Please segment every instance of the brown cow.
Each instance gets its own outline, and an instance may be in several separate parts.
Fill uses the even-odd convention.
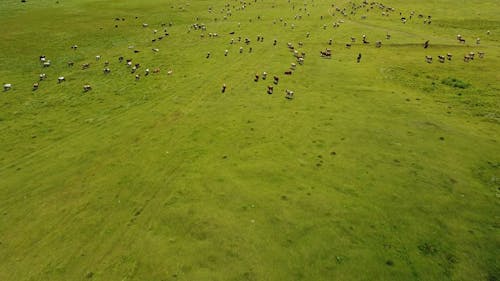
[[[267,86],[267,93],[269,94],[273,94],[273,90],[274,90],[273,86]]]

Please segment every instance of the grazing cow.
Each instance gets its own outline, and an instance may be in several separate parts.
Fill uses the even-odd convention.
[[[272,85],[268,86],[267,87],[267,93],[269,94],[273,94],[273,91],[274,89]]]
[[[484,58],[484,54],[486,53],[482,52],[478,52],[479,58]]]
[[[473,52],[469,52],[469,56],[471,60],[473,60],[475,55],[475,53]]]
[[[155,74],[160,72],[160,70],[161,69],[157,68],[153,70],[154,75]]]
[[[72,61],[70,61],[67,63],[68,67],[73,67],[74,66],[74,62]]]
[[[470,56],[466,54],[465,56],[464,54],[464,62],[468,62],[472,59],[471,58]]]
[[[152,48],[152,51],[157,52],[159,52],[159,49],[157,48]]]
[[[12,84],[8,83],[9,84],[5,84],[3,85],[4,91],[7,91],[11,89],[12,88]]]
[[[138,73],[137,75],[136,73],[135,78],[136,81],[140,79],[140,75]]]
[[[148,25],[147,23],[143,23],[142,25],[144,28],[149,26]]]
[[[65,81],[65,77],[61,76],[59,77],[58,78],[58,83],[63,83],[61,82]]]
[[[103,73],[106,74],[108,74],[112,71],[110,69],[106,67],[106,68],[103,69]]]
[[[476,38],[476,44],[479,45],[480,43],[480,38]]]
[[[50,67],[51,63],[51,62],[49,59],[47,62],[46,60],[43,64],[43,67]]]
[[[121,56],[118,58],[120,64],[124,59],[124,58],[125,57]]]
[[[71,49],[76,50],[77,50],[78,46],[75,44],[76,45],[72,45],[71,48]]]
[[[351,37],[351,43],[355,43],[356,39],[355,37]]]
[[[226,85],[225,82],[222,86],[221,93],[225,93],[226,89]]]
[[[138,67],[134,66],[131,68],[131,72],[132,74],[136,72],[137,68]]]
[[[105,61],[104,64],[104,66],[108,66],[109,65],[109,61]]]
[[[262,74],[262,80],[266,80],[267,76],[267,72],[264,71]]]
[[[382,44],[382,42],[380,41],[376,41],[376,45],[374,45],[378,48],[380,48]]]
[[[466,40],[461,37],[458,39],[460,43],[465,44]]]
[[[258,82],[259,78],[259,76],[260,75],[256,74],[255,75],[254,81],[257,82]]]
[[[294,69],[295,71],[296,65],[295,63],[291,63],[291,68],[293,71]]]
[[[89,63],[86,63],[82,64],[82,70],[89,68],[90,64]]]
[[[304,58],[303,57],[299,57],[297,60],[297,62],[301,65],[303,65],[304,61]]]
[[[285,71],[284,74],[287,75],[292,75],[292,70],[287,70],[289,71]]]
[[[279,77],[275,76],[273,77],[274,81],[273,83],[276,85],[279,83]]]
[[[345,48],[349,48],[347,49],[351,48],[351,46],[353,45],[349,44],[344,45],[347,47]]]
[[[276,46],[277,45],[277,41],[278,40],[274,39],[273,44],[273,46]]]
[[[249,53],[252,53],[252,47],[249,48]]]
[[[33,89],[32,90],[34,91],[38,89],[39,85],[39,83],[35,82],[33,85]]]
[[[148,67],[145,71],[145,76],[148,76],[150,72],[149,68]]]
[[[210,52],[208,52],[206,56],[207,59],[210,58]]]
[[[427,40],[424,44],[423,48],[424,46],[424,49],[427,49],[429,46],[429,40]]]
[[[391,35],[390,34],[386,34],[386,39],[389,40],[391,39]]]
[[[240,54],[243,53],[243,47],[241,47],[240,46],[239,51]]]
[[[441,55],[438,55],[438,59],[440,63],[444,63],[445,61],[445,56]]]
[[[285,90],[286,94],[285,98],[289,99],[293,99],[294,95],[294,92],[290,90],[287,89]]]
[[[98,61],[102,58],[100,57],[102,56],[98,55],[95,57],[96,61]]]
[[[88,92],[88,91],[92,90],[92,87],[88,84],[84,85],[83,88],[84,92]]]
[[[40,55],[39,58],[40,61],[43,62],[46,60],[46,56],[44,55]]]
[[[426,62],[428,63],[432,63],[432,57],[427,55],[426,57],[425,55]]]
[[[39,80],[41,81],[46,79],[46,74],[44,73],[40,74],[39,75]]]
[[[359,53],[357,57],[357,63],[359,63],[362,57],[361,53]]]
[[[363,41],[362,39],[363,44],[369,44],[369,41],[366,40],[366,35],[361,36],[363,37]]]
[[[451,61],[453,55],[451,53],[447,53],[447,59]]]
[[[320,56],[323,58],[331,58],[331,50],[329,49],[324,50],[326,51],[320,51]]]
[[[173,72],[173,70],[169,70],[168,72],[167,70],[167,75],[171,75]]]
[[[228,51],[227,48],[224,52],[224,56],[227,56],[228,55]]]

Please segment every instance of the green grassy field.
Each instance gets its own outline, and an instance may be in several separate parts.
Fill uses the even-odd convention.
[[[387,0],[384,4],[396,9],[384,17],[380,8],[363,7],[351,14],[351,2],[315,0],[293,1],[264,0],[250,1],[244,10],[240,1],[229,0],[230,16],[223,1],[124,0],[45,0],[31,1],[5,0],[0,2],[0,82],[13,84],[11,89],[0,94],[0,280],[307,280],[500,280],[500,125],[500,9],[496,1],[417,1]],[[290,42],[307,56],[290,77],[283,74],[295,60],[285,43]],[[125,64],[117,61],[120,56],[141,64],[138,82]],[[265,93],[275,74],[281,78],[272,95]],[[48,75],[35,92],[31,88],[41,72]],[[53,65],[42,69],[38,56],[46,55]],[[268,80],[253,82],[254,74],[268,72]],[[320,58],[319,51],[332,48],[332,59]],[[436,56],[452,53],[453,59],[440,64]],[[463,55],[475,51],[475,60],[463,62]],[[296,92],[293,100],[285,99],[285,88]],[[206,31],[192,29],[193,23],[206,24]],[[415,15],[404,24],[399,19],[413,11]],[[106,75],[102,73],[106,59],[112,72]],[[165,27],[169,35],[156,42],[150,41],[164,34]],[[361,44],[361,35],[366,33],[369,45]],[[93,86],[90,92],[81,91],[84,83]],[[465,45],[456,41],[457,33],[466,39]],[[426,54],[434,57],[433,64],[425,63]],[[64,76],[67,81],[57,84],[57,76]],[[344,45],[357,37],[350,50]],[[90,69],[81,70],[82,63],[90,63]],[[160,72],[143,75],[146,68]],[[361,63],[356,63],[357,53],[362,53]],[[422,23],[431,14],[432,24]],[[335,10],[346,9],[346,16]],[[383,47],[373,46],[378,39]],[[228,90],[221,94],[224,82]]]

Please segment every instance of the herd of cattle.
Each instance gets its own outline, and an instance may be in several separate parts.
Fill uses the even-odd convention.
[[[135,74],[141,65],[138,63],[132,65],[132,59],[127,59],[125,65],[129,68],[131,73],[135,75],[135,79],[139,80],[141,76],[140,74]],[[32,90],[35,91],[39,89],[41,82],[47,79],[46,73],[40,73],[38,77],[38,81],[32,84]],[[39,60],[43,68],[47,68],[51,66],[51,60],[48,60],[45,55],[40,55]],[[104,65],[103,72],[104,75],[111,73],[111,69],[109,67],[109,61],[106,61],[102,64]],[[93,89],[90,84],[87,83],[83,85],[83,91],[87,92]],[[12,87],[12,83],[6,83],[3,85],[4,91],[9,91]],[[80,66],[82,70],[86,70],[90,67],[90,63],[84,63]],[[58,84],[65,82],[66,78],[63,76],[58,76],[57,79]],[[75,65],[73,61],[70,61],[66,63],[69,68],[71,68]],[[150,72],[149,68],[146,68],[144,72],[144,76],[149,76]],[[156,68],[151,72],[155,73],[159,73],[161,69]],[[100,61],[102,56],[98,55],[95,58],[96,61]],[[74,50],[78,49],[77,48],[77,44],[70,47]],[[122,56],[117,59],[121,63],[124,59]],[[172,74],[172,69],[167,72],[168,75]]]
[[[391,14],[396,12],[396,9],[377,2],[369,2],[365,0],[359,4],[353,3],[345,7],[338,7],[332,4],[329,10],[333,18],[336,14],[353,17],[362,12],[361,19],[367,19],[366,13],[379,9],[382,16],[387,17]],[[285,46],[292,54],[295,61],[282,73],[286,75],[292,75],[299,65],[304,65],[306,53],[301,50],[304,43],[299,41],[296,46],[289,41]],[[120,55],[118,62],[128,68],[136,81],[141,79],[141,75],[148,76],[151,69],[147,68],[140,74],[141,63],[133,63],[131,58],[127,59]],[[242,0],[234,0],[237,5],[225,4],[221,11],[224,20],[233,15],[231,10],[243,11],[253,4]],[[424,19],[423,23],[427,25],[431,24],[432,16],[416,15],[412,10],[409,15],[399,14],[401,22],[405,24],[414,18]],[[188,33],[192,31],[200,31],[201,41],[205,38],[206,25],[201,23],[194,23],[189,26]],[[327,43],[328,47],[319,51],[320,58],[332,59],[332,51],[333,39],[329,39]],[[251,39],[239,37],[230,39],[230,45],[242,42],[249,47],[248,52],[252,54]],[[162,36],[157,36],[158,30],[153,30],[154,38],[151,43],[157,42],[170,35],[168,34],[165,23],[160,26],[164,28]],[[32,90],[36,91],[47,78],[46,73],[41,73],[36,81],[32,86]],[[273,83],[265,88],[268,95],[274,93],[274,88],[279,82],[279,76],[273,74]],[[51,67],[52,63],[45,55],[40,55],[39,60],[42,69]],[[294,19],[299,21],[302,17],[301,12],[310,16],[310,12],[307,7],[307,3],[304,3],[304,7],[298,7],[299,14],[295,15]],[[280,23],[283,27],[294,29],[296,24],[288,24],[282,17],[273,21],[273,25]],[[264,72],[255,74],[254,82],[266,81],[268,73]],[[447,60],[451,61],[453,56],[450,52],[445,55],[441,54],[437,56],[439,62],[443,63]],[[109,61],[102,62],[104,76],[110,74],[111,70]],[[474,61],[476,53],[471,51],[464,55],[464,62]],[[294,99],[294,91],[285,88],[285,98]],[[349,43],[344,44],[349,50],[356,42],[356,37],[350,37]],[[85,93],[93,89],[90,83],[83,83],[82,89]],[[333,23],[333,28],[339,28],[346,21],[338,20]],[[362,34],[362,45],[369,45],[367,34]],[[12,90],[12,83],[4,83],[3,87],[4,91]],[[461,35],[457,35],[457,41],[461,44],[465,44],[466,40]],[[208,38],[218,38],[219,34],[215,32],[208,32]],[[90,68],[91,64],[87,62],[81,65],[82,71]],[[62,83],[66,81],[65,76],[57,76],[57,83]],[[374,45],[377,49],[382,47],[382,40],[377,40]],[[426,63],[432,63],[433,57],[428,54],[425,58]],[[264,43],[263,35],[257,35],[256,42]],[[356,62],[361,63],[362,53],[357,53]],[[142,28],[150,32],[148,23],[142,23]],[[224,83],[220,92],[225,93],[228,86]],[[477,58],[484,58],[484,52],[478,51]],[[67,61],[68,68],[74,67],[74,61]],[[70,47],[73,51],[78,51],[78,45],[74,44]],[[97,64],[101,61],[101,55],[96,55],[95,60]],[[278,46],[278,38],[271,41],[273,46]],[[151,72],[155,74],[159,73],[160,69],[156,67]],[[391,34],[387,33],[384,39],[388,40],[392,38]],[[209,51],[204,58],[208,59],[213,58]],[[296,9],[295,4],[288,2],[294,12]],[[423,47],[427,50],[430,41],[426,41]],[[223,53],[226,58],[229,54],[229,50],[225,49]],[[141,51],[129,46],[135,54]],[[244,52],[244,48],[240,45],[239,50],[240,55]],[[211,14],[216,12],[211,7],[207,10]],[[124,21],[124,18],[115,18],[114,21]],[[480,45],[480,38],[476,38],[476,45]],[[305,35],[306,39],[312,34],[308,31]],[[159,48],[152,48],[152,52],[158,52]],[[321,29],[326,29],[328,25],[324,24]],[[172,74],[172,70],[168,70],[167,75]],[[242,23],[237,23],[238,29]],[[256,18],[261,20],[261,15]],[[235,31],[228,34],[234,35]],[[321,20],[325,19],[321,15]],[[172,26],[171,21],[168,26]],[[491,34],[487,30],[487,35]],[[215,17],[214,21],[219,20]]]

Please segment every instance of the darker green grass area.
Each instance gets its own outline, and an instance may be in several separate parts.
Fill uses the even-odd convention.
[[[452,87],[462,89],[466,89],[470,87],[471,85],[471,84],[458,79],[457,78],[447,77],[441,81],[442,83],[443,84]]]

